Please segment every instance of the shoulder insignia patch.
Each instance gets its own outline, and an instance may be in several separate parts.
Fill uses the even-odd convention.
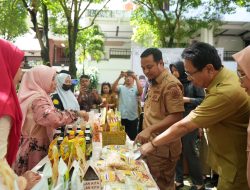
[[[54,99],[53,102],[54,105],[59,105],[59,100],[58,99]]]
[[[169,93],[171,97],[171,98],[176,99],[180,98],[181,94],[181,90],[179,89],[177,85],[170,85],[172,86],[168,87]]]
[[[171,88],[175,88],[179,85],[175,84],[171,83],[173,84],[171,84],[167,86],[167,90],[170,90]]]

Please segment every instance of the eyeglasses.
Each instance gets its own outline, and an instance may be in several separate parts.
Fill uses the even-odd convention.
[[[191,73],[185,71],[185,75],[186,74],[188,78],[192,78],[193,75],[201,71],[197,70],[195,72]]]
[[[246,74],[243,74],[239,71],[237,71],[237,74],[240,80],[244,80],[244,79],[246,76]]]

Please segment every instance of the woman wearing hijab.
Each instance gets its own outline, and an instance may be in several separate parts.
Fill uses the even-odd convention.
[[[80,107],[76,98],[71,90],[72,84],[70,75],[65,73],[59,73],[56,77],[57,84],[56,91],[52,96],[52,100],[55,107],[60,110],[80,110]]]
[[[248,46],[239,52],[233,55],[233,57],[237,63],[237,73],[240,80],[241,85],[250,96],[250,46]],[[250,121],[248,127],[247,131],[248,135],[247,144],[247,178],[249,189],[250,187],[250,159],[249,155],[250,149]]]
[[[15,178],[18,182],[19,189],[24,189],[26,185],[26,181],[21,177],[17,178],[14,172],[10,167],[15,160],[18,149],[21,131],[22,118],[22,114],[16,93],[16,86],[20,80],[22,75],[21,69],[22,65],[21,63],[24,57],[24,53],[15,46],[6,40],[0,39],[0,74],[1,78],[0,83],[0,130],[1,134],[0,143],[0,185],[1,189],[14,189]],[[27,189],[29,189],[40,179],[40,175],[35,175],[33,172],[29,171],[24,174],[24,176],[27,180],[28,184]]]
[[[57,73],[56,80],[57,84],[56,91],[53,95],[52,93],[52,100],[55,107],[56,108],[62,111],[65,110],[75,110],[79,111],[80,109],[80,107],[76,98],[71,90],[72,88],[71,76],[69,74],[65,73],[59,73],[58,75]],[[64,133],[64,126],[60,127],[57,130],[61,131],[61,134]]]
[[[176,167],[176,190],[180,189],[184,186],[183,181],[183,157],[185,157],[187,161],[189,170],[189,174],[191,178],[193,185],[191,188],[193,190],[201,190],[205,189],[203,183],[203,177],[200,164],[199,158],[196,149],[196,142],[198,135],[198,129],[182,137],[182,147],[183,151],[179,160]],[[185,110],[184,113],[184,117],[186,116],[201,103],[204,98],[205,94],[204,93],[204,89],[198,88],[196,87],[189,81],[184,68],[184,62],[180,61],[170,65],[170,70],[173,75],[180,80],[184,88],[184,96],[183,98]]]
[[[22,129],[21,143],[19,148],[18,157],[14,165],[15,173],[21,174],[28,170],[32,169],[39,161],[47,155],[50,142],[52,138],[54,129],[76,121],[78,117],[82,117],[86,120],[88,120],[88,115],[85,111],[81,111],[71,110],[60,111],[55,108],[49,95],[56,90],[56,71],[52,68],[42,65],[33,68],[29,71],[25,73],[22,79],[18,96],[23,116]]]

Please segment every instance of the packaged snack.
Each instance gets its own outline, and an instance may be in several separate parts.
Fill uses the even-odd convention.
[[[70,152],[69,144],[68,141],[68,137],[65,137],[60,145],[60,153],[63,160],[67,163],[69,158]]]
[[[78,141],[77,140],[76,138],[75,145],[76,157],[76,161],[77,159],[82,169],[85,168],[86,164],[85,150],[85,148],[83,153],[83,150],[80,145]]]
[[[77,156],[76,157],[75,142],[75,133],[74,131],[70,131],[69,133],[68,140],[69,153],[68,164],[69,169],[72,163],[76,158]]]
[[[76,136],[77,141],[79,144],[80,148],[81,148],[83,153],[85,154],[86,150],[86,140],[84,134],[84,133],[81,129],[80,131],[77,137]]]
[[[60,159],[58,167],[58,175],[59,173],[58,177],[57,186],[63,187],[60,189],[68,189],[69,183],[69,173],[68,168],[65,162],[61,159]]]
[[[51,141],[50,146],[49,144],[48,156],[52,164],[53,164],[54,160],[53,153],[53,147],[55,146],[56,148],[57,145],[58,137],[56,138],[55,139]]]
[[[94,130],[92,130],[93,136],[93,142],[100,142],[100,137],[99,126],[97,122],[94,122],[92,129]]]
[[[52,173],[52,183],[55,184],[57,183],[58,173],[58,166],[59,158],[59,154],[57,146],[54,145],[52,148],[52,156],[53,160]]]
[[[100,174],[102,185],[106,185],[104,184],[112,182],[117,182],[118,180],[116,176],[116,175],[115,171],[103,171],[105,172],[101,172]]]
[[[80,166],[78,161],[74,161],[72,165],[74,169],[72,174],[71,181],[71,189],[74,190],[82,190],[83,186],[82,182],[81,181],[80,177],[82,174]]]

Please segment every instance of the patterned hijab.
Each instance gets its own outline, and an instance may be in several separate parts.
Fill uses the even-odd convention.
[[[13,83],[13,80],[19,68],[24,57],[24,53],[15,46],[6,40],[0,39],[0,74],[1,78],[0,83],[0,118],[6,115],[11,116],[11,127],[8,139],[8,146],[6,158],[10,165],[15,161],[17,150],[18,152],[18,146],[21,132],[22,116],[19,103],[17,98],[16,91],[15,87]]]
[[[232,56],[239,65],[240,67],[249,79],[250,79],[250,46],[247,46],[247,47],[237,53],[233,55]]]
[[[66,78],[69,77],[71,78],[69,74],[63,73],[59,73],[56,78],[57,83],[56,94],[57,92],[59,96],[65,110],[80,110],[80,108],[78,102],[76,98],[71,90],[65,91],[62,87],[65,82]]]
[[[50,89],[52,82],[53,77],[55,76],[56,72],[57,71],[52,68],[44,65],[40,65],[31,69],[25,73],[22,79],[18,96],[23,116],[23,120],[22,124],[23,126],[26,116],[29,105],[35,98],[42,97],[46,98],[50,105],[54,107],[54,106],[51,99],[49,95]]]

